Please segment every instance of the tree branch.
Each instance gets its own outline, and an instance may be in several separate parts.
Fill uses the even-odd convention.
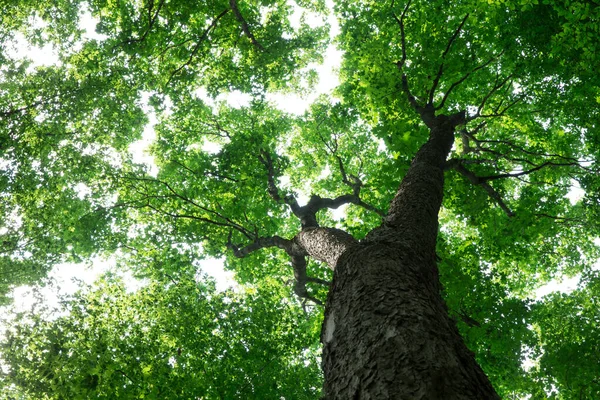
[[[258,238],[248,245],[242,248],[240,248],[232,243],[232,233],[230,232],[228,239],[227,247],[232,250],[235,257],[240,258],[244,258],[253,252],[264,248],[275,247],[279,248],[285,251],[291,258],[295,281],[294,288],[294,292],[300,297],[311,301],[322,306],[322,302],[310,295],[306,287],[307,282],[317,283],[322,285],[329,286],[331,282],[317,278],[307,276],[306,267],[307,267],[306,252],[293,241],[277,236]]]
[[[399,19],[396,14],[392,11],[393,16],[400,28],[401,34],[401,46],[402,56],[401,60],[397,63],[398,69],[402,69],[407,58],[406,51],[406,41],[404,25],[404,19],[412,1],[413,0],[408,0]],[[391,8],[393,9],[395,0],[393,0],[391,4]]]
[[[393,11],[392,12],[393,16],[399,26],[401,35],[401,49],[402,55],[401,60],[395,63],[398,69],[402,73],[401,80],[401,86],[403,91],[407,97],[410,105],[417,111],[422,107],[418,103],[414,95],[411,93],[409,85],[407,76],[403,71],[404,66],[407,59],[406,46],[406,39],[404,21],[407,12],[410,6],[412,0],[409,0],[405,6],[401,15],[399,19]],[[391,7],[394,8],[394,1],[392,1]]]
[[[295,197],[291,194],[287,194],[282,197],[279,189],[275,182],[275,179],[280,173],[277,171],[270,153],[264,150],[261,150],[258,156],[260,162],[264,165],[267,170],[268,188],[267,190],[271,198],[278,203],[282,202],[288,205],[293,213],[300,218],[300,217],[297,213],[300,208]]]
[[[286,251],[289,254],[293,252],[293,241],[281,237],[276,235],[271,237],[261,237],[256,239],[250,244],[241,248],[231,242],[232,235],[231,231],[228,238],[227,247],[233,251],[236,258],[243,258],[255,251],[265,248],[276,247]]]
[[[524,159],[519,159],[508,157],[504,154],[490,149],[481,147],[480,144],[484,143],[505,145],[512,149],[532,156],[546,158],[552,158],[569,161],[569,164],[577,167],[589,172],[598,172],[597,170],[581,165],[581,163],[590,162],[594,160],[581,160],[574,157],[566,156],[560,154],[550,153],[542,153],[528,150],[510,141],[504,140],[490,140],[478,139],[471,137],[478,145],[479,149],[502,157],[508,160],[519,161],[525,162],[531,165],[536,165],[532,162]]]
[[[213,177],[220,180],[228,180],[237,183],[241,182],[238,179],[212,171],[206,170],[201,173],[192,169],[180,161],[176,159],[171,159],[170,161],[175,164],[179,166],[191,174],[195,177],[201,177],[199,176],[209,177]]]
[[[138,43],[144,41],[150,32],[157,19],[159,13],[165,2],[165,0],[160,0],[160,1],[153,14],[154,5],[154,1],[152,0],[148,6],[148,25],[144,33],[141,37],[137,38],[133,38],[127,39],[124,43],[130,44],[134,43]]]
[[[546,218],[555,220],[558,223],[564,224],[571,227],[572,226],[583,226],[585,222],[584,220],[579,218],[561,217],[552,215],[545,213],[534,213],[533,215],[540,218]]]
[[[484,180],[482,180],[472,172],[465,168],[463,164],[459,162],[452,166],[455,170],[467,178],[472,184],[481,186],[506,214],[509,217],[514,217],[515,215],[513,211],[509,208],[503,200],[499,193],[488,183]]]
[[[307,282],[315,283],[320,284],[326,286],[330,286],[332,282],[318,278],[311,277],[307,277]]]
[[[499,179],[509,178],[513,177],[517,177],[530,174],[534,172],[542,169],[549,166],[557,167],[566,166],[579,166],[579,163],[556,163],[550,161],[542,163],[542,164],[528,170],[523,171],[515,173],[509,173],[479,177],[480,180],[484,182]]]
[[[469,72],[456,82],[453,82],[449,88],[444,95],[439,105],[435,107],[436,112],[444,107],[446,101],[453,90],[472,75],[473,73],[486,67],[490,64],[496,59],[500,57],[504,52],[503,50],[499,55],[491,58],[485,63],[478,66]]]
[[[384,218],[386,214],[384,212],[369,204],[360,199],[360,194],[363,184],[361,180],[356,176],[351,174],[347,174],[342,158],[337,154],[338,146],[337,140],[334,140],[334,144],[331,146],[319,132],[319,137],[331,154],[336,158],[342,179],[343,183],[351,188],[354,194],[350,195],[344,195],[340,196],[335,199],[323,199],[316,195],[315,203],[321,202],[321,204],[316,204],[317,207],[322,205],[322,207],[313,212],[317,213],[320,209],[327,208],[337,209],[340,205],[351,203],[364,208],[369,211],[374,212]]]
[[[241,233],[248,238],[252,239],[251,233],[244,228],[239,225],[226,222],[220,222],[190,214],[179,214],[163,210],[157,207],[152,205],[148,202],[143,206],[161,214],[177,219],[190,219],[199,221],[207,223],[212,225],[231,228],[235,229]]]
[[[241,233],[249,239],[253,240],[254,236],[249,230],[227,217],[216,211],[201,205],[176,191],[169,183],[155,178],[131,177],[123,177],[122,175],[121,179],[125,179],[132,182],[153,183],[163,185],[171,194],[171,196],[165,196],[149,195],[145,192],[138,192],[145,197],[146,203],[142,203],[141,207],[146,207],[163,214],[175,218],[181,218],[192,219],[205,222],[214,225],[233,228]],[[164,198],[166,197],[177,198],[188,204],[192,205],[193,207],[213,215],[224,222],[215,221],[204,217],[200,217],[192,214],[176,213],[166,211],[158,207],[152,205],[149,200],[155,198]]]
[[[467,122],[475,119],[480,117],[485,118],[489,117],[502,116],[506,111],[520,100],[519,98],[508,106],[500,113],[494,112],[496,113],[486,115],[482,115],[481,112],[485,106],[487,102],[495,92],[503,87],[513,76],[513,74],[509,74],[507,77],[500,81],[500,75],[497,75],[496,80],[494,86],[490,90],[484,97],[481,102],[475,114],[467,119]]]
[[[265,51],[265,48],[258,42],[253,34],[250,29],[248,24],[244,18],[239,10],[236,0],[229,0],[230,8],[233,12],[236,18],[240,22],[242,29],[246,36],[250,39],[251,43],[261,51]]]
[[[506,112],[507,111],[522,100],[524,98],[521,96],[516,99],[507,105],[502,111],[498,112],[494,112],[490,114],[480,114],[476,117],[485,118],[490,118],[504,116]]]
[[[383,211],[379,210],[373,206],[368,204],[361,200],[359,196],[352,194],[340,195],[334,199],[326,198],[322,198],[316,195],[312,196],[306,208],[315,213],[325,208],[336,209],[345,204],[354,204],[366,209],[366,210],[374,212],[383,217],[386,215]]]
[[[187,66],[189,66],[199,50],[201,45],[208,37],[211,31],[215,28],[218,21],[225,15],[230,11],[230,9],[226,9],[215,17],[211,23],[204,32],[203,34],[196,43],[187,61],[171,73],[167,81],[165,86],[168,86],[172,79]]]
[[[292,258],[292,264],[294,271],[295,283],[294,287],[294,291],[299,297],[307,299],[314,302],[316,304],[323,306],[323,302],[317,299],[310,295],[306,287],[308,280],[306,269],[307,264],[305,256],[295,255]]]
[[[433,105],[434,96],[440,79],[443,74],[444,65],[445,59],[453,43],[458,36],[462,28],[469,16],[469,14],[467,13],[457,28],[452,36],[449,40],[445,49],[442,55],[442,62],[441,62],[437,73],[433,81],[432,87],[429,92],[429,99],[428,103]]]

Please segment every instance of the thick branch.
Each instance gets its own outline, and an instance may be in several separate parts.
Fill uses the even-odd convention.
[[[361,200],[359,196],[352,194],[345,195],[339,196],[334,199],[324,198],[317,196],[311,197],[311,201],[309,203],[306,207],[310,207],[311,211],[316,212],[326,208],[332,209],[336,209],[343,205],[348,204],[354,204],[366,209],[366,210],[374,212],[383,217],[386,215],[384,212],[365,202]]]
[[[323,279],[311,277],[307,277],[307,282],[316,283],[325,286],[330,286],[331,284],[331,282]]]
[[[306,283],[309,281],[309,277],[307,276],[306,269],[307,264],[306,259],[304,256],[297,255],[292,257],[292,265],[293,267],[295,280],[294,291],[299,297],[307,299],[321,306],[325,305],[319,300],[310,295],[306,287]]]
[[[308,229],[304,229],[296,236],[295,240],[306,252],[310,256],[315,259],[326,263],[331,269],[335,268],[338,258],[351,246],[357,243],[356,239],[346,232],[335,228],[312,228]]]
[[[231,242],[231,233],[228,239],[227,247],[233,251],[235,257],[244,258],[253,252],[264,248],[277,247],[285,251],[291,258],[295,281],[294,288],[294,292],[300,297],[311,301],[322,306],[323,303],[309,294],[306,285],[309,282],[317,283],[323,285],[329,286],[330,282],[318,278],[308,277],[306,269],[307,263],[306,258],[307,252],[294,241],[277,236],[256,239],[253,243],[241,248]]]
[[[273,247],[277,247],[285,251],[289,254],[291,254],[293,250],[293,243],[291,240],[285,239],[279,236],[265,237],[258,238],[248,245],[241,248],[231,242],[231,233],[228,239],[227,247],[233,251],[235,257],[239,258],[243,258],[255,251],[265,248]]]

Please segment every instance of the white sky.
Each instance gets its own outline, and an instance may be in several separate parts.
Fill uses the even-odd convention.
[[[68,263],[56,265],[49,274],[49,278],[56,284],[37,289],[46,297],[48,304],[57,304],[58,298],[58,290],[64,294],[74,293],[78,288],[78,280],[90,284],[100,275],[110,270],[116,273],[114,260],[103,260],[96,257],[89,265]],[[316,69],[320,77],[319,84],[310,95],[305,98],[295,95],[270,94],[267,98],[284,111],[295,114],[302,114],[319,94],[329,93],[337,86],[338,82],[336,71],[341,61],[341,52],[332,45],[326,50],[324,64],[310,66]],[[134,143],[130,148],[134,161],[148,165],[152,174],[156,174],[157,170],[152,157],[147,151],[148,147],[155,138],[154,127],[157,121],[156,116],[151,112],[150,107],[145,107],[149,117],[149,122],[144,131],[142,139]],[[33,62],[31,68],[44,65],[54,65],[58,63],[58,58],[51,46],[46,46],[42,49],[30,47],[23,37],[19,36],[13,52],[16,57],[29,57]],[[216,278],[218,290],[223,290],[236,284],[232,272],[224,270],[223,260],[210,258],[200,261],[200,267],[202,271]],[[21,286],[13,290],[14,305],[17,311],[29,309],[34,301],[34,295],[32,286]],[[86,31],[85,38],[102,40],[104,37],[95,32],[95,22],[89,13],[85,13],[80,24]],[[239,93],[221,96],[216,100],[226,100],[229,105],[233,107],[247,106],[251,100],[250,96]],[[331,32],[334,37],[339,31],[339,26],[333,14],[328,17],[328,22],[332,28]],[[133,290],[139,283],[129,274],[125,273],[125,279]],[[297,25],[301,15],[297,12],[292,19],[292,23]],[[344,209],[340,208],[334,215],[340,216]],[[205,148],[209,151],[219,150],[215,148]],[[147,103],[147,96],[142,100]],[[312,22],[310,16],[307,21]]]
[[[325,62],[321,65],[313,65],[317,70],[320,77],[319,84],[310,95],[305,98],[296,95],[268,94],[268,98],[284,111],[295,114],[302,114],[317,96],[324,93],[330,93],[338,84],[336,69],[340,66],[341,54],[332,44],[325,53]],[[106,260],[94,259],[90,266],[79,264],[59,264],[51,272],[49,276],[55,280],[63,293],[72,293],[76,290],[78,285],[72,279],[77,278],[87,283],[91,283],[100,274],[114,268],[114,260]],[[143,138],[130,147],[135,161],[149,165],[153,171],[157,171],[151,156],[145,151],[155,137],[153,128],[156,122],[156,117],[150,113],[150,122],[144,131]],[[29,56],[34,62],[33,66],[56,64],[59,60],[49,45],[40,50],[24,45],[25,41],[21,40],[14,49],[17,56]],[[224,270],[222,260],[209,259],[201,262],[201,269],[215,278],[219,289],[222,290],[234,284],[233,273]],[[536,298],[540,298],[545,295],[554,291],[562,291],[569,292],[576,288],[580,277],[574,277],[558,282],[552,282],[536,291]],[[24,286],[15,289],[13,293],[16,308],[21,310],[29,308],[33,300],[32,287]],[[231,106],[236,107],[248,105],[250,100],[249,96],[237,92],[223,97],[218,100],[226,100]],[[87,12],[82,20],[87,33],[85,38],[102,40],[103,36],[94,32],[95,22]],[[574,180],[572,189],[567,196],[573,204],[580,200],[584,196],[584,192]],[[42,288],[49,302],[55,302],[57,298],[54,287]],[[339,31],[339,26],[334,16],[330,14],[328,21],[332,28],[332,35],[335,36]],[[339,218],[345,214],[345,207],[341,207],[333,213],[335,218]],[[128,280],[134,288],[136,284],[135,279],[129,276]],[[214,151],[219,149],[206,147],[207,151]],[[295,14],[294,19],[299,20],[300,14]],[[307,198],[301,198],[300,202],[306,202]]]

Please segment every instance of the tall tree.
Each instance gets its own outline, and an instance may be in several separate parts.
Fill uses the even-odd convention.
[[[92,214],[104,229],[93,237],[56,235],[72,252],[85,255],[97,249],[119,248],[124,263],[137,265],[138,273],[151,277],[177,268],[178,263],[150,263],[167,247],[192,252],[196,256],[224,256],[240,282],[251,283],[294,275],[294,292],[305,301],[326,305],[321,333],[325,398],[488,399],[513,396],[595,398],[600,387],[593,377],[599,366],[591,360],[574,378],[559,362],[571,356],[591,354],[598,321],[590,307],[597,293],[598,225],[598,161],[600,78],[596,75],[599,8],[586,1],[443,1],[371,2],[347,0],[334,3],[342,28],[336,42],[344,52],[336,101],[323,96],[301,117],[287,115],[263,100],[269,90],[302,88],[301,70],[322,51],[324,30],[303,25],[294,31],[288,20],[291,10],[284,2],[256,2],[185,6],[178,2],[89,4],[106,39],[63,51],[68,73],[87,83],[102,78],[103,85],[92,85],[90,101],[123,99],[110,80],[124,79],[133,99],[148,91],[159,120],[152,150],[158,171],[155,175],[131,163],[123,148],[113,147],[123,160],[114,171],[99,167],[86,174],[92,182],[102,178],[105,202],[88,201],[77,222]],[[581,288],[571,295],[532,302],[534,290],[553,279],[581,274]],[[232,88],[255,94],[247,107],[233,108],[206,100],[198,90],[204,87],[210,96]],[[586,329],[556,331],[556,323],[574,309],[586,318],[569,318]],[[107,124],[111,114],[88,131],[104,130],[107,142],[124,132]],[[118,113],[129,133],[143,122]],[[346,216],[339,221],[326,211],[348,205]],[[526,371],[521,365],[526,355],[536,359],[537,365]],[[323,4],[300,3],[315,12],[324,11]],[[574,187],[583,189],[583,200],[571,199]],[[12,162],[15,170],[30,172],[37,169]],[[101,103],[90,107],[95,113],[112,108]],[[72,184],[78,182],[70,172],[61,176]],[[124,133],[124,143],[131,143],[135,136]],[[90,232],[85,223],[73,232]],[[40,106],[30,102],[24,112]],[[50,22],[49,31],[62,33]],[[93,157],[100,166],[107,158]]]

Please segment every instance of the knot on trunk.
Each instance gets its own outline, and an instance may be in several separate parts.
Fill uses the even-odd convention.
[[[338,259],[348,248],[358,242],[353,236],[342,230],[334,228],[316,227],[318,228],[311,228],[303,229],[295,238],[296,243],[306,251],[306,254],[315,259],[326,263],[332,269],[334,269]]]

